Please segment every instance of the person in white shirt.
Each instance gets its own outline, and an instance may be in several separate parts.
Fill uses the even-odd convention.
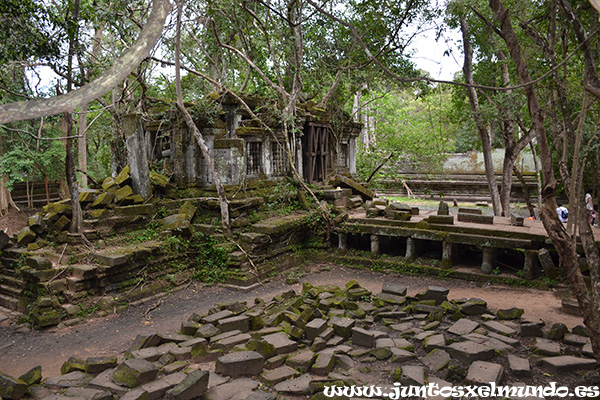
[[[559,202],[557,210],[556,211],[558,215],[559,220],[563,223],[567,223],[568,221],[568,216],[569,212],[567,208],[561,204]]]
[[[585,204],[588,215],[588,221],[590,225],[594,225],[593,224],[595,217],[592,196],[592,190],[591,188],[587,190],[585,198]]]

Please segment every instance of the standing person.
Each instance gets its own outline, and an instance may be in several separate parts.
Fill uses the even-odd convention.
[[[567,208],[561,204],[559,202],[557,210],[556,211],[560,221],[563,223],[567,223],[568,221],[568,215],[569,213]]]
[[[593,225],[594,220],[595,216],[593,204],[592,193],[592,188],[589,188],[586,193],[585,200],[585,204],[588,215],[588,221],[590,225]]]

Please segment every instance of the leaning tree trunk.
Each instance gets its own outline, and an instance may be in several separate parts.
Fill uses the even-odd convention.
[[[467,91],[473,115],[482,144],[482,149],[487,180],[494,212],[495,215],[501,215],[500,198],[491,154],[492,150],[491,143],[484,122],[481,117],[478,98],[475,88],[472,86],[468,86]],[[472,66],[473,51],[470,40],[470,33],[468,24],[465,17],[461,17],[460,21],[464,47],[464,59],[463,70],[466,83],[470,85],[474,85]]]
[[[181,17],[183,4],[183,0],[176,1],[177,7],[176,33],[175,48],[175,66],[176,80],[175,78],[177,99],[176,104],[178,110],[183,117],[188,128],[193,134],[203,154],[207,161],[208,166],[217,190],[220,204],[222,226],[225,236],[231,238],[231,232],[229,212],[229,203],[212,155],[205,142],[202,134],[197,127],[189,113],[185,107],[183,100],[180,71],[181,71],[180,60],[180,45],[181,23]]]
[[[554,174],[551,151],[547,140],[542,110],[533,86],[527,63],[522,55],[518,39],[514,31],[507,12],[500,0],[489,0],[489,4],[500,24],[502,36],[507,45],[521,83],[525,85],[524,89],[526,94],[529,112],[532,122],[532,129],[536,132],[540,154],[545,185],[543,191],[544,205],[541,212],[541,218],[545,228],[559,256],[560,265],[565,271],[573,292],[578,301],[584,317],[584,322],[588,329],[595,358],[600,362],[600,315],[598,299],[594,294],[588,294],[588,289],[580,269],[575,244],[556,215],[556,180]],[[587,220],[580,215],[580,219]],[[598,281],[591,284],[597,285]]]

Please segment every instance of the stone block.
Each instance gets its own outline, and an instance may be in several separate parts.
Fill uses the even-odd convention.
[[[597,362],[593,359],[583,358],[571,356],[558,356],[556,357],[547,357],[542,359],[542,367],[554,373],[567,373],[579,370],[591,370],[597,368]]]
[[[436,305],[439,305],[448,300],[447,297],[449,290],[448,288],[437,286],[429,286],[427,290],[423,293],[420,293],[416,295],[417,300],[434,300]]]
[[[562,339],[564,344],[581,347],[589,343],[590,343],[590,338],[583,336],[567,333],[566,333]]]
[[[236,377],[246,375],[257,375],[261,373],[264,365],[264,359],[262,355],[254,351],[242,351],[228,354],[217,358],[216,367],[216,372],[227,376]]]
[[[33,230],[29,227],[24,227],[17,235],[17,244],[21,246],[25,246],[31,243],[35,240],[37,236]]]
[[[102,356],[98,357],[91,357],[86,359],[85,364],[85,372],[92,374],[98,374],[108,369],[113,368],[117,366],[117,360],[116,356]]]
[[[310,384],[313,380],[312,376],[308,374],[304,374],[299,377],[294,378],[281,382],[274,386],[274,389],[278,392],[285,395],[286,394],[297,396],[302,396],[312,394],[312,390]]]
[[[231,317],[234,315],[230,310],[224,310],[217,312],[204,317],[201,320],[203,323],[212,324],[216,323],[218,320],[226,318]]]
[[[26,258],[26,265],[34,269],[39,270],[45,270],[52,269],[52,262],[48,259],[46,257],[38,256],[31,256]]]
[[[335,359],[333,351],[321,351],[317,356],[311,368],[312,372],[318,375],[322,375],[326,376],[332,371],[335,364]]]
[[[305,350],[297,353],[288,358],[285,363],[289,366],[299,371],[304,372],[309,370],[313,364],[317,354],[310,350]]]
[[[133,388],[155,379],[159,371],[157,367],[154,364],[143,359],[131,359],[123,362],[122,364],[118,366],[113,375],[112,378],[115,383],[124,385],[128,387]]]
[[[427,222],[431,224],[436,224],[453,225],[454,223],[454,216],[450,215],[431,215],[427,218]]]
[[[215,336],[221,333],[219,329],[216,326],[211,323],[207,323],[200,326],[197,330],[195,335],[199,337],[207,339]]]
[[[260,380],[264,383],[269,386],[273,386],[280,382],[287,380],[299,375],[299,372],[293,368],[284,365],[278,368],[263,372],[260,377]]]
[[[517,332],[513,329],[497,321],[488,321],[483,323],[483,326],[490,331],[507,336],[511,336]]]
[[[23,398],[27,391],[27,387],[26,383],[20,380],[7,375],[0,372],[0,397],[7,399],[19,399]]]
[[[513,355],[507,355],[508,366],[510,371],[513,375],[520,377],[531,377],[531,371],[529,359],[520,357]]]
[[[249,329],[249,317],[245,315],[239,315],[234,317],[224,318],[217,321],[217,327],[221,332],[225,332],[235,330],[239,330],[242,332],[247,332]]]
[[[558,272],[549,252],[547,249],[543,248],[538,251],[538,259],[546,274],[549,278],[554,280],[558,278]]]
[[[548,338],[552,340],[562,340],[567,332],[568,334],[568,329],[566,325],[562,323],[556,323],[554,324],[553,324],[548,333]]]
[[[263,337],[263,340],[267,343],[273,346],[275,350],[275,354],[280,354],[293,352],[297,350],[297,343],[289,338],[286,334],[282,332],[271,334]]]
[[[451,358],[449,354],[445,351],[439,348],[431,351],[426,356],[422,358],[423,363],[433,370],[438,371],[446,367]]]
[[[19,377],[18,380],[23,381],[28,386],[35,385],[40,383],[42,379],[42,367],[40,366],[36,366],[31,369]]]
[[[91,207],[96,207],[103,208],[112,203],[115,198],[115,194],[114,191],[106,191],[99,194],[92,203]]]
[[[186,374],[181,372],[177,372],[172,374],[166,375],[159,379],[152,381],[140,386],[140,388],[148,392],[148,400],[159,400],[164,399],[166,392],[170,389],[182,382],[185,378]]]
[[[470,333],[478,327],[479,323],[475,321],[464,318],[462,318],[457,321],[449,328],[448,328],[447,332],[450,333],[462,336]]]
[[[472,384],[481,385],[488,385],[491,383],[500,384],[504,373],[504,367],[499,364],[482,361],[474,361],[470,366],[467,373],[466,381]]]
[[[461,213],[459,212],[457,216],[457,220],[463,222],[471,223],[486,224],[492,225],[494,222],[494,215],[484,215],[469,213]]]
[[[64,393],[67,399],[74,399],[72,400],[81,399],[104,400],[112,400],[114,397],[110,392],[97,389],[84,388],[78,387],[72,387],[67,389]]]
[[[209,371],[195,370],[188,374],[183,381],[171,389],[166,394],[165,399],[170,400],[190,400],[198,398],[206,392],[209,380]]]
[[[406,296],[407,290],[408,289],[404,286],[386,282],[384,282],[382,286],[382,293],[386,293],[394,295],[403,297]]]
[[[560,343],[546,339],[538,337],[536,337],[532,349],[535,354],[546,356],[559,356],[561,353]]]
[[[46,228],[46,224],[42,217],[42,215],[38,213],[31,216],[28,220],[28,225],[31,229],[33,231],[37,234],[42,234]]]
[[[475,361],[487,361],[494,357],[495,353],[494,349],[484,345],[471,341],[453,343],[446,347],[446,351],[454,358],[466,365],[468,365]]]
[[[504,320],[512,320],[519,319],[524,314],[524,310],[520,308],[518,308],[512,307],[514,308],[506,309],[502,309],[497,311],[496,315],[499,319]]]
[[[349,337],[352,333],[352,329],[355,324],[355,320],[345,317],[335,317],[330,320],[330,324],[334,330],[335,334],[341,337],[345,338]]]
[[[352,327],[352,343],[355,345],[368,348],[373,347],[375,341],[375,337],[373,332],[357,327]]]
[[[44,384],[47,387],[53,389],[65,389],[71,387],[82,387],[88,385],[94,376],[87,374],[80,371],[74,371],[67,374],[52,377],[45,379]]]
[[[541,326],[539,324],[533,323],[523,323],[520,327],[520,335],[523,337],[543,337],[544,333]]]

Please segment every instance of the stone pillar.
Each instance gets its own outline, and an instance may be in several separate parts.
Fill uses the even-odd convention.
[[[411,261],[415,259],[416,255],[416,240],[411,237],[407,237],[406,244],[406,248],[405,259],[409,261]]]
[[[371,256],[375,257],[379,255],[380,251],[380,239],[378,235],[370,235],[371,245]]]
[[[349,139],[348,148],[348,160],[347,160],[349,172],[352,176],[356,175],[356,152],[357,142],[356,138],[351,138]]]
[[[447,241],[443,241],[442,244],[442,262],[441,264],[442,268],[451,268],[452,266],[452,243],[451,243]]]
[[[481,272],[485,274],[489,274],[493,271],[495,264],[496,259],[495,258],[495,248],[491,247],[484,247],[483,250],[483,254],[481,268]]]
[[[340,232],[339,234],[338,232],[338,247],[339,249],[344,251],[347,250],[347,233]]]
[[[525,278],[530,279],[534,278],[538,265],[538,252],[535,250],[525,250],[525,260],[524,264],[523,271]]]
[[[151,194],[151,188],[148,163],[144,138],[144,133],[141,118],[139,114],[130,114],[123,117],[123,130],[126,138],[127,156],[128,163],[130,167],[130,171],[132,180],[132,188],[134,192],[141,195],[144,199],[148,199]],[[173,162],[181,162],[181,160],[174,159]]]

